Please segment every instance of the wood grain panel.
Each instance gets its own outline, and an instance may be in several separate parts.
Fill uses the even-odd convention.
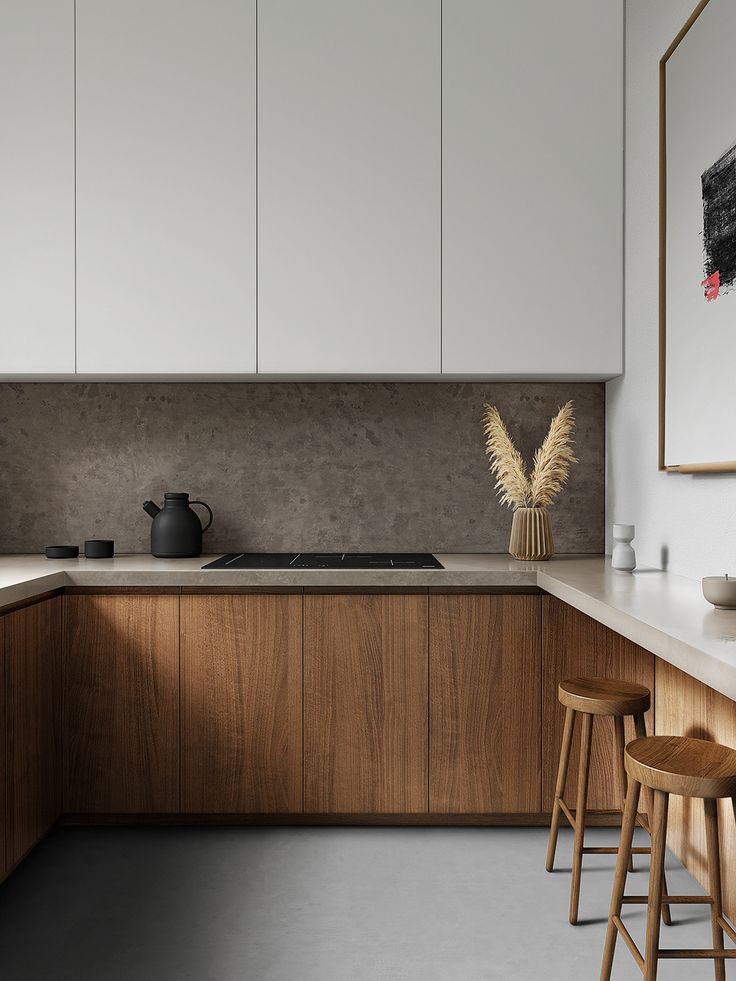
[[[541,760],[540,737],[541,713],[541,599],[533,596],[468,595],[432,595],[430,601],[430,810],[434,812],[461,813],[539,812],[541,803]]]
[[[3,616],[0,620],[0,882],[4,879],[7,873],[6,849],[7,837],[6,782],[6,701],[5,668],[6,663],[5,650],[5,619]]]
[[[298,595],[194,595],[181,597],[182,765],[182,809],[189,813],[286,813],[302,811],[301,637],[302,597]]]
[[[57,597],[14,612],[5,618],[5,653],[7,801],[6,857],[8,870],[12,869],[55,823],[61,811],[61,780],[60,683],[62,627],[62,599]]]
[[[567,677],[580,676],[595,676],[633,681],[654,689],[654,655],[552,596],[544,596],[543,602],[542,709],[542,805],[545,812],[552,809],[565,710],[558,701],[557,692],[559,681]],[[588,805],[592,809],[608,809],[622,806],[617,776],[615,732],[612,719],[603,717],[594,720]],[[570,803],[574,802],[577,773],[580,724],[578,719],[574,734],[565,798]],[[627,741],[634,738],[633,721],[629,717],[625,721]],[[648,731],[652,731],[653,718],[651,710],[646,717]]]
[[[736,703],[658,658],[656,662],[656,729],[657,735],[684,735],[715,741],[736,749]],[[668,844],[696,879],[707,889],[707,868],[704,814],[702,800],[672,796],[670,801],[668,835]],[[719,808],[722,878],[725,911],[732,919],[736,919],[736,829],[731,801],[719,801]]]
[[[64,667],[63,673],[64,809],[70,812],[107,813],[166,812],[179,810],[179,597],[166,595],[66,596]]]
[[[428,597],[419,595],[307,595],[304,601],[304,687],[305,811],[310,812],[414,813],[427,811],[427,739]]]

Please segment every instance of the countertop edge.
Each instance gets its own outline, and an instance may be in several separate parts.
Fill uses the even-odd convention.
[[[480,589],[537,587],[736,702],[736,612],[712,628],[698,582],[655,570],[642,570],[643,576],[625,576],[610,569],[610,560],[603,556],[562,557],[557,563],[515,563],[506,556],[454,556],[438,554],[450,566],[440,570],[420,570],[411,572],[308,570],[203,571],[198,565],[149,568],[151,556],[125,556],[121,567],[103,566],[104,560],[90,568],[69,563],[55,571],[36,569],[37,556],[18,556],[17,579],[11,568],[4,581],[0,577],[0,610],[65,586],[110,588],[211,586],[220,589],[229,587],[358,588],[419,588]],[[684,600],[684,617],[678,604]]]
[[[65,571],[58,571],[0,586],[0,615],[8,607],[33,599],[55,589],[59,589],[69,585],[69,577]]]

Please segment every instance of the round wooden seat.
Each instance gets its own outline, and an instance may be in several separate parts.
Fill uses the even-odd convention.
[[[719,798],[736,797],[736,750],[714,742],[690,737],[668,736],[651,736],[637,739],[627,745],[625,752],[625,764],[628,775],[644,786],[673,795],[702,798]]]
[[[559,685],[558,694],[559,701],[567,707],[579,712],[596,715],[623,716],[644,714],[649,708],[651,699],[650,690],[642,685],[625,681],[603,678],[575,677],[563,680]]]

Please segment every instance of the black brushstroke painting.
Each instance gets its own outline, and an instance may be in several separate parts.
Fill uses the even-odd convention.
[[[705,286],[705,299],[714,300],[720,292],[725,292],[736,283],[736,143],[702,174],[704,261],[705,279],[701,285]]]

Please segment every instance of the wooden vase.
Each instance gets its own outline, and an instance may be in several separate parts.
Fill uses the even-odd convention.
[[[511,532],[509,551],[514,558],[528,561],[549,559],[554,553],[550,519],[546,509],[537,507],[519,508],[514,511]]]

